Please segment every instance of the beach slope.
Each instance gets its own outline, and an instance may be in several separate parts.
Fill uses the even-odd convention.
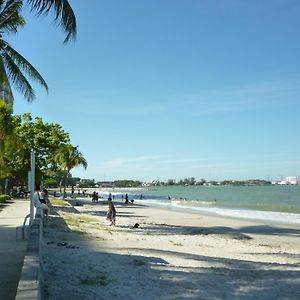
[[[75,299],[299,299],[300,291],[300,227],[268,224],[200,215],[149,207],[116,203],[117,217],[117,226],[110,226],[106,219],[107,203],[92,203],[85,201],[82,206],[53,206],[51,220],[45,225],[44,245],[45,289],[46,299],[64,299],[68,297]],[[131,228],[136,223],[140,224],[138,228]]]

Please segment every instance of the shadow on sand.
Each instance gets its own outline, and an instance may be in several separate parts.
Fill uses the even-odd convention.
[[[89,246],[89,236],[70,229],[62,218],[57,214],[58,210],[66,210],[61,207],[50,208],[54,216],[45,228],[45,240],[59,242],[63,239],[70,243],[81,240],[80,249],[63,249],[71,254],[63,257],[63,261],[46,262],[46,284],[45,297],[53,299],[60,293],[62,299],[69,296],[75,299],[192,299],[299,299],[300,291],[300,274],[299,265],[256,262],[218,257],[214,257],[173,251],[135,248],[127,248],[128,255],[114,253],[110,253],[100,246],[98,250]],[[280,228],[269,226],[251,226],[235,229],[228,227],[216,227],[202,228],[161,224],[143,224],[140,232],[155,235],[189,234],[193,235],[204,234],[229,235],[234,238],[243,238],[248,239],[247,233],[291,236],[299,236],[299,230]],[[196,265],[176,267],[167,261],[160,258],[160,256],[194,260]],[[58,273],[57,279],[65,282],[61,291],[55,290],[55,280],[52,275]],[[76,261],[72,260],[76,253],[72,251],[81,251],[80,264],[81,271],[78,276],[78,267]],[[60,271],[64,275],[65,268],[69,268],[69,277],[59,278]],[[76,214],[76,208],[72,211]],[[50,245],[44,247],[56,247]]]

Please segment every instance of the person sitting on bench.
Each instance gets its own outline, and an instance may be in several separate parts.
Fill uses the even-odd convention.
[[[34,197],[34,205],[37,209],[41,209],[42,211],[42,217],[44,217],[48,218],[49,216],[49,208],[46,204],[46,199],[44,197],[43,193],[41,192],[39,187],[38,186],[35,190]],[[38,211],[37,212],[38,214]]]

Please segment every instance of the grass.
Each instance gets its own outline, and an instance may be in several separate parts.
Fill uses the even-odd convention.
[[[100,274],[94,277],[89,277],[87,276],[86,278],[80,279],[81,284],[83,284],[93,286],[103,286],[103,287],[108,285],[109,283],[108,277],[106,272],[100,272]]]
[[[92,217],[86,216],[80,216],[76,217],[69,214],[64,217],[64,218],[68,226],[79,227],[80,227],[82,223],[89,223],[87,224],[97,223],[98,221],[97,219]]]
[[[50,203],[55,206],[70,206],[68,202],[60,199],[50,199]]]

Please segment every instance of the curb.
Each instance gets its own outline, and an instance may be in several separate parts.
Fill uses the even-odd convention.
[[[42,232],[43,226],[42,219],[36,217],[30,227],[27,250],[25,256],[16,296],[15,300],[24,299],[42,299],[42,290],[44,281],[43,274],[43,262],[41,253],[42,241]]]

